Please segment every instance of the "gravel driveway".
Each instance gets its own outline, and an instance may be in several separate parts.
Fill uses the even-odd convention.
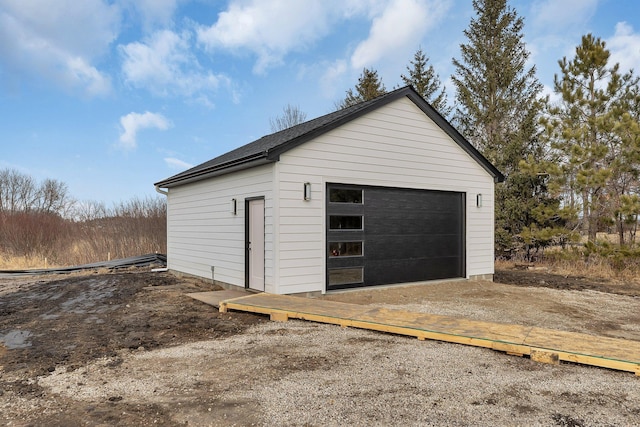
[[[7,425],[288,425],[298,426],[475,425],[609,426],[640,425],[640,378],[633,374],[571,364],[547,365],[489,350],[301,321],[270,322],[263,317],[239,313],[218,313],[214,308],[185,297],[183,293],[213,289],[205,281],[178,279],[168,274],[142,273],[82,276],[67,279],[76,284],[76,292],[63,293],[71,282],[36,279],[15,284],[0,281],[0,336],[8,330],[30,332],[22,347],[0,351],[0,422]],[[386,290],[333,294],[326,298],[472,317],[477,319],[527,324],[640,340],[640,300],[637,296],[590,290],[571,290],[474,282],[448,282],[419,287],[397,287]],[[48,344],[42,337],[72,327]],[[84,334],[72,334],[73,326],[82,330],[88,324]],[[83,307],[72,313],[69,307]],[[39,303],[48,307],[38,311]]]

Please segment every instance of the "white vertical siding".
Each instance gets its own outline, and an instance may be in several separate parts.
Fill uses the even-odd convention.
[[[276,177],[279,206],[275,226],[278,230],[279,279],[277,293],[289,293],[323,291],[325,282],[325,190],[327,182],[465,192],[466,196],[466,276],[493,274],[494,187],[493,178],[417,107],[404,97],[284,153],[278,162]],[[310,182],[312,186],[312,200],[303,201],[303,182]],[[476,207],[476,196],[480,192],[483,196],[483,207]]]
[[[245,198],[265,196],[265,288],[267,292],[276,292],[274,279],[273,204],[273,164],[262,166],[168,189],[168,267],[172,270],[188,273],[211,279],[211,266],[215,268],[215,279],[220,281],[239,286],[245,286]],[[231,214],[231,201],[234,197],[237,201],[237,216]]]

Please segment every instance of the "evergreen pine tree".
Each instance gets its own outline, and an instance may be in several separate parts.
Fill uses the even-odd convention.
[[[633,95],[633,88],[637,86],[637,80],[631,72],[621,75],[618,64],[609,67],[610,53],[601,39],[589,34],[582,37],[581,45],[577,46],[575,58],[568,62],[566,57],[559,61],[561,76],[555,75],[554,91],[561,96],[560,104],[549,108],[550,120],[546,121],[548,135],[562,162],[562,167],[556,176],[571,192],[572,198],[568,201],[581,211],[582,229],[592,244],[596,241],[596,232],[611,221],[623,221],[621,208],[623,197],[629,193],[629,185],[638,173],[637,163],[639,152],[638,145],[640,138],[637,122],[629,113]],[[624,239],[621,233],[621,244]],[[618,228],[622,231],[622,223]]]
[[[631,77],[617,106],[613,113],[614,117],[614,126],[613,130],[616,136],[615,142],[612,146],[612,152],[610,156],[613,160],[612,166],[613,172],[608,188],[612,202],[610,209],[615,223],[620,245],[634,244],[640,213],[640,88],[638,78],[629,73],[624,78]]]
[[[466,137],[507,176],[516,169],[520,160],[526,157],[535,134],[535,123],[540,107],[538,100],[542,87],[535,75],[535,67],[526,68],[526,62],[530,56],[523,39],[524,20],[516,14],[515,10],[507,5],[507,0],[472,0],[476,15],[464,33],[469,42],[461,45],[461,60],[453,59],[455,73],[452,77],[456,90],[457,109],[454,120]]]
[[[423,52],[420,47],[414,55],[413,59],[410,63],[411,67],[407,66],[408,75],[401,75],[401,78],[406,85],[411,85],[428,102],[442,115],[446,117],[451,114],[452,109],[448,104],[445,88],[442,84],[432,65],[428,65],[429,59]]]
[[[521,247],[529,253],[529,248],[547,245],[562,230],[561,217],[555,212],[559,205],[558,201],[548,196],[548,176],[532,167],[543,162],[546,151],[538,137],[537,121],[542,105],[540,98],[542,86],[536,78],[534,66],[527,68],[526,64],[529,57],[523,38],[524,21],[513,8],[507,5],[507,0],[472,0],[476,15],[464,33],[468,42],[461,45],[461,59],[453,59],[455,73],[452,78],[456,91],[457,108],[454,115],[454,122],[462,133],[507,177],[505,183],[496,187],[495,217],[496,221],[496,249],[499,254],[509,254]]]
[[[354,89],[348,89],[344,100],[338,102],[336,105],[338,109],[344,108],[366,101],[373,99],[386,93],[386,89],[378,75],[377,71],[373,69],[364,68],[362,73]]]

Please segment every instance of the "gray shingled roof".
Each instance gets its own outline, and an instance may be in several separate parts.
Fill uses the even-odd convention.
[[[402,88],[389,92],[372,100],[363,102],[328,114],[275,133],[264,136],[259,139],[157,183],[156,187],[167,188],[210,177],[271,162],[278,161],[280,154],[303,143],[381,106],[405,96],[414,102],[420,108],[489,173],[493,176],[496,183],[504,180],[503,175],[485,158],[409,85]]]

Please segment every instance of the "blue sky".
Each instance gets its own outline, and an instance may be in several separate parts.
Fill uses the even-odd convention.
[[[269,119],[278,116],[286,104],[298,105],[309,119],[332,111],[347,89],[354,86],[364,66],[376,68],[388,90],[401,84],[400,76],[420,45],[447,86],[452,102],[451,59],[459,56],[459,44],[466,42],[463,33],[474,13],[469,0],[0,0],[0,169],[12,168],[41,180],[49,177],[66,183],[73,198],[111,203],[155,194],[153,183],[271,132]],[[571,57],[582,35],[590,32],[604,40],[623,70],[640,69],[640,2],[633,0],[516,0],[509,2],[525,20],[525,38],[540,79],[550,93],[559,58]]]

